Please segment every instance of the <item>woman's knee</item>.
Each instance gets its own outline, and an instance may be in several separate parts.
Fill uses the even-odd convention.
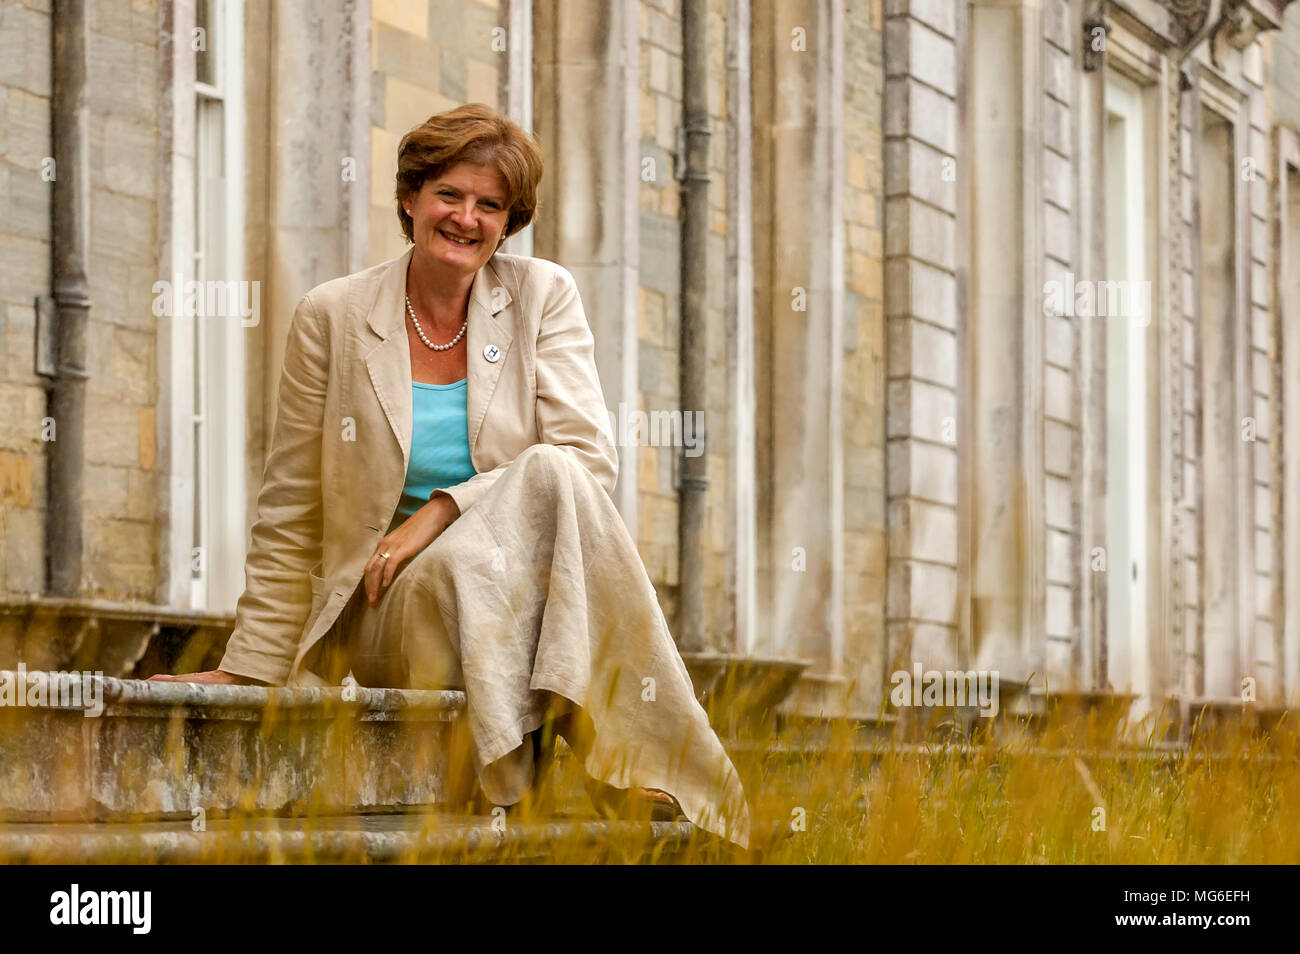
[[[518,460],[526,462],[532,466],[556,467],[562,465],[563,461],[568,455],[556,445],[547,443],[537,443],[529,446],[518,455]]]
[[[557,445],[548,443],[538,443],[529,446],[515,458],[526,468],[535,468],[545,470],[552,474],[568,473],[592,476],[580,462],[570,453]]]

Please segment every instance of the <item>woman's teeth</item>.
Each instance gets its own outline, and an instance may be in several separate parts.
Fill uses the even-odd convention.
[[[443,237],[458,244],[464,245],[473,244],[477,240],[459,238],[448,234],[449,233],[442,232]]]

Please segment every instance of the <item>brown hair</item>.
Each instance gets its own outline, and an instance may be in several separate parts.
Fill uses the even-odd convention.
[[[536,140],[514,122],[482,104],[473,103],[434,115],[405,135],[399,145],[395,195],[399,220],[407,242],[414,242],[412,220],[405,212],[404,201],[421,189],[428,178],[436,178],[460,162],[496,165],[506,183],[508,218],[502,241],[525,227],[533,220],[537,203],[537,187],[543,173],[543,157]]]

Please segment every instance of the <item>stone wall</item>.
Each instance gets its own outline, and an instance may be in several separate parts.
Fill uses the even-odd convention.
[[[849,706],[855,712],[876,712],[885,680],[886,518],[885,449],[886,362],[884,304],[884,85],[883,10],[881,0],[852,0],[845,5],[844,102],[845,188],[845,268],[843,405],[844,483],[844,650],[842,670],[852,685]]]
[[[506,52],[501,46],[502,34],[492,32],[505,26],[496,0],[371,0],[371,161],[369,247],[367,265],[377,264],[402,254],[407,246],[397,217],[394,193],[398,145],[405,134],[432,115],[474,101],[499,109],[501,88],[506,68]]]
[[[913,658],[943,667],[958,663],[958,588],[958,324],[957,193],[955,175],[943,176],[944,159],[958,160],[958,71],[957,22],[953,5],[935,0],[888,0],[885,9],[884,47],[885,59],[885,309],[889,383],[886,415],[888,520],[887,671],[910,668]]]
[[[87,596],[152,601],[158,581],[160,464],[156,436],[157,375],[156,322],[150,307],[158,265],[159,12],[156,3],[108,0],[88,5],[87,76],[89,196],[89,250],[87,273],[91,305],[87,333],[83,590]],[[50,241],[52,184],[42,177],[42,163],[51,153],[51,17],[49,0],[0,2],[0,149],[0,406],[0,594],[34,594],[44,589],[43,575],[46,448],[41,436],[46,405],[42,381],[35,373],[35,297],[51,294]]]
[[[681,254],[680,189],[674,164],[678,128],[682,125],[682,35],[680,3],[675,0],[637,0],[638,56],[639,148],[643,170],[639,184],[639,237],[641,253],[638,281],[637,396],[636,409],[648,414],[679,409],[680,375]],[[649,444],[637,447],[637,545],[671,627],[676,611],[678,582],[678,505],[675,478],[679,448]],[[716,178],[719,158],[726,164],[725,138],[716,120],[710,122],[710,206],[714,205],[727,194]],[[703,411],[710,435],[724,432],[714,415],[725,414],[725,409],[714,403]],[[720,50],[722,38],[716,16],[710,16],[710,45]],[[725,107],[725,99],[711,82],[710,114]],[[715,495],[719,482],[710,459],[710,497]],[[721,442],[709,441],[710,458],[725,451]],[[715,322],[710,321],[710,343],[720,345]]]

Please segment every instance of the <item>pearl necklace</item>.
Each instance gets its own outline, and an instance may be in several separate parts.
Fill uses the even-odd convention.
[[[449,350],[454,347],[465,333],[467,326],[467,318],[462,324],[461,328],[455,337],[448,343],[444,345],[433,344],[425,334],[414,312],[408,294],[406,300],[406,306],[418,335],[425,345],[434,350],[441,351]]]

